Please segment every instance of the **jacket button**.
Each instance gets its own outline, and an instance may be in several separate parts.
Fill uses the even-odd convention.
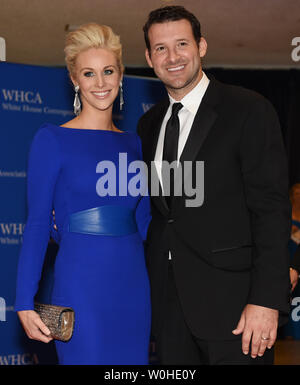
[[[168,221],[169,224],[173,223],[175,220],[171,218],[169,218]]]

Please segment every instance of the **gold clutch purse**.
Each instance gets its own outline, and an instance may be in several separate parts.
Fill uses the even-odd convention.
[[[69,307],[58,306],[54,305],[45,304],[37,303],[37,301],[34,305],[34,309],[39,315],[44,323],[49,329],[51,333],[51,337],[55,339],[60,340],[65,342],[71,339],[73,332],[74,328],[75,314],[73,309]]]

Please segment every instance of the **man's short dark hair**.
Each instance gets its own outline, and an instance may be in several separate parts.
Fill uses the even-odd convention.
[[[148,35],[148,31],[152,25],[158,23],[162,23],[172,21],[176,21],[184,19],[188,20],[190,22],[195,40],[199,46],[201,35],[201,26],[199,20],[192,13],[188,11],[182,6],[167,6],[165,7],[156,9],[151,12],[150,13],[147,21],[143,28],[145,41],[147,49],[148,49],[150,53],[150,43]]]

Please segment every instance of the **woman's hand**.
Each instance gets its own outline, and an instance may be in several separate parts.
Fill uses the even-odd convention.
[[[50,336],[50,331],[47,326],[43,323],[38,313],[32,310],[26,310],[22,311],[17,312],[22,325],[28,337],[31,339],[37,340],[46,343],[47,343],[54,339]]]

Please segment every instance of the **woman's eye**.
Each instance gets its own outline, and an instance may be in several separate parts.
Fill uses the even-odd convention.
[[[114,71],[111,69],[106,69],[104,72],[105,75],[109,75],[113,74]]]
[[[94,75],[94,73],[90,71],[87,72],[86,73],[85,71],[84,76],[89,77],[95,76]]]

